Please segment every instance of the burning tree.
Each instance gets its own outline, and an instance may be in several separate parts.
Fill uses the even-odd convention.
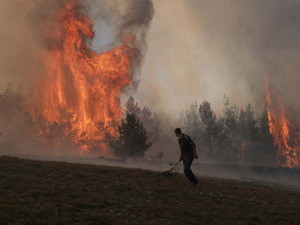
[[[110,140],[109,143],[116,155],[123,157],[132,157],[134,158],[139,157],[143,157],[145,152],[151,145],[148,141],[145,128],[144,128],[142,123],[139,120],[135,114],[131,113],[126,113],[125,118],[122,119],[118,127],[119,135],[119,139],[115,140]]]
[[[129,85],[131,80],[130,71],[131,60],[134,55],[135,50],[129,47],[129,39],[124,41],[123,45],[100,55],[87,47],[86,40],[95,37],[92,28],[92,21],[80,12],[81,6],[78,0],[67,0],[62,8],[57,13],[57,17],[52,23],[49,29],[55,30],[57,32],[47,32],[46,35],[51,42],[57,44],[54,48],[49,48],[44,52],[45,60],[45,75],[38,81],[39,85],[36,90],[36,94],[34,100],[31,105],[30,110],[34,119],[42,117],[51,124],[54,123],[62,124],[66,122],[61,112],[66,111],[74,116],[71,121],[71,127],[66,130],[66,136],[69,132],[69,129],[78,130],[78,135],[72,137],[72,141],[80,145],[80,136],[86,132],[85,139],[101,139],[104,137],[97,132],[96,123],[101,121],[108,126],[111,121],[118,120],[121,116],[122,112],[118,95],[125,86]],[[80,146],[82,150],[89,151],[89,144]]]
[[[300,150],[298,130],[296,124],[292,121],[288,119],[283,100],[277,93],[270,91],[270,85],[268,76],[266,74],[265,79],[265,90],[267,107],[266,107],[268,122],[269,131],[272,135],[274,139],[274,145],[276,145],[278,149],[277,156],[279,160],[280,165],[284,167],[300,167]]]

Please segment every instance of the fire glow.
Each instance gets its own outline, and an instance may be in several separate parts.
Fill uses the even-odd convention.
[[[269,131],[272,135],[274,140],[274,144],[278,149],[277,153],[277,157],[280,161],[280,166],[292,168],[295,167],[300,167],[300,146],[299,139],[298,135],[292,135],[293,132],[296,132],[295,128],[295,124],[287,118],[283,101],[281,97],[270,91],[270,87],[269,80],[268,76],[265,76],[265,91],[267,106],[267,111]]]
[[[62,124],[68,124],[68,126],[62,126],[62,130],[63,135],[69,136],[70,141],[80,147],[81,151],[88,151],[95,147],[95,140],[99,146],[99,141],[103,140],[106,132],[112,135],[116,134],[116,128],[113,124],[119,121],[122,115],[123,111],[120,104],[120,95],[123,89],[131,84],[131,62],[137,50],[129,46],[133,36],[123,41],[123,45],[115,48],[110,51],[99,54],[89,48],[86,41],[94,37],[92,21],[81,12],[81,6],[78,0],[65,0],[64,7],[60,9],[55,20],[51,22],[50,26],[45,27],[44,33],[51,44],[43,52],[42,60],[44,68],[43,74],[37,80],[37,87],[35,91],[34,98],[29,110],[35,121],[42,119],[45,125],[39,131],[40,136],[51,136],[51,125],[56,124],[58,126]]]

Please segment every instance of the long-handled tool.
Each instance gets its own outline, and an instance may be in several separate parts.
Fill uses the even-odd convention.
[[[176,170],[175,169],[178,165],[180,162],[179,160],[171,169],[163,172],[163,175],[167,176],[171,176],[175,175],[174,171],[172,170]]]

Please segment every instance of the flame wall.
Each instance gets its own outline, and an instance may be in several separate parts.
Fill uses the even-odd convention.
[[[291,168],[296,167],[300,167],[300,152],[299,137],[295,128],[296,127],[294,122],[288,118],[283,100],[275,91],[271,91],[270,87],[269,78],[267,74],[265,77],[265,87],[266,101],[267,105],[266,107],[268,119],[268,123],[270,134],[272,134],[274,140],[274,144],[278,149],[277,153],[277,157],[279,161],[279,165]]]
[[[7,74],[2,74],[4,83],[7,76],[13,74],[14,78],[9,80],[22,91],[26,97],[27,106],[25,110],[30,113],[39,131],[39,136],[51,144],[55,138],[67,139],[84,151],[89,151],[100,147],[106,134],[116,135],[116,124],[120,119],[123,112],[120,101],[121,94],[127,89],[132,87],[141,62],[145,46],[145,35],[153,14],[153,7],[151,1],[145,0],[141,1],[129,0],[122,4],[118,1],[99,1],[57,0],[53,1],[39,0],[29,0],[21,1],[17,0],[1,3],[10,13],[12,9],[16,12],[4,16],[7,24],[8,35],[25,35],[25,40],[8,41],[11,46],[21,43],[19,48],[15,48],[11,57],[17,59],[8,69]],[[114,27],[115,35],[108,46],[100,52],[96,52],[91,46],[91,42],[95,37],[93,28],[94,23],[89,17],[91,7],[106,7],[107,10],[116,13],[111,17],[119,19],[110,27]],[[122,5],[122,15],[109,7]],[[19,33],[14,24],[21,26],[24,33]],[[11,67],[17,68],[15,75]]]

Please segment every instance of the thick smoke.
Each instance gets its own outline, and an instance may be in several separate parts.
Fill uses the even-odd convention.
[[[135,90],[139,82],[140,66],[145,54],[147,48],[145,39],[152,19],[154,14],[154,7],[151,0],[129,0],[125,1],[119,0],[87,0],[82,3],[88,8],[88,12],[87,12],[94,23],[95,37],[92,42],[92,48],[99,52],[106,51],[121,44],[130,34],[134,34],[134,40],[131,40],[131,46],[139,49],[139,54],[132,69],[133,79],[133,86]],[[131,93],[130,90],[126,90]]]
[[[153,3],[149,0],[145,0],[141,1],[137,0],[129,0],[125,1],[115,0],[90,0],[81,2],[88,10],[87,12],[94,23],[94,28],[96,35],[95,39],[93,41],[93,46],[99,51],[103,50],[107,50],[107,48],[111,48],[111,45],[117,45],[125,37],[129,34],[134,34],[136,38],[136,44],[140,47],[145,46],[145,36],[148,29],[154,13]]]
[[[200,1],[196,0],[186,1],[175,0],[171,2],[154,0],[155,13],[148,39],[149,50],[147,54],[142,73],[140,88],[137,94],[138,100],[144,104],[156,109],[170,114],[173,118],[177,118],[180,111],[188,108],[194,100],[199,102],[205,99],[211,102],[213,107],[216,111],[221,112],[223,97],[225,93],[236,106],[245,106],[248,102],[254,105],[256,112],[260,113],[264,106],[263,78],[265,74],[269,75],[273,89],[278,91],[284,99],[288,111],[294,117],[300,113],[300,106],[298,102],[300,80],[299,75],[300,41],[300,2],[293,0],[276,0],[254,1],[250,0]]]

